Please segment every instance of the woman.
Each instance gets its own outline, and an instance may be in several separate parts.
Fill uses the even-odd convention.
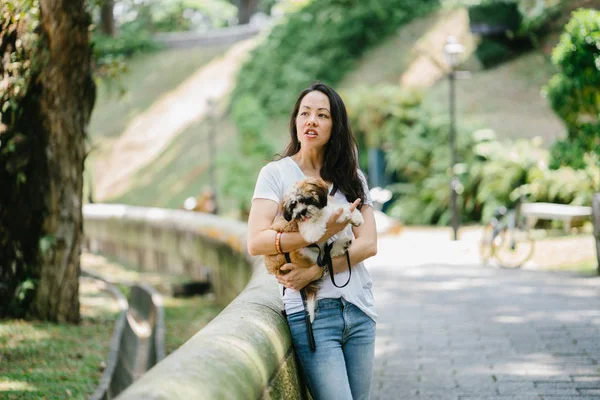
[[[248,223],[248,252],[253,255],[277,254],[278,250],[285,253],[309,245],[299,233],[283,233],[277,239],[277,233],[269,228],[279,211],[279,203],[284,193],[296,182],[307,177],[320,177],[327,183],[338,204],[351,203],[351,209],[359,207],[365,222],[359,227],[350,227],[347,222],[335,223],[341,213],[341,209],[329,220],[326,232],[319,242],[325,241],[345,228],[356,237],[349,251],[349,257],[352,268],[350,282],[343,288],[336,288],[329,278],[323,279],[318,293],[315,317],[312,327],[317,349],[313,353],[309,348],[304,306],[299,291],[310,282],[323,277],[324,269],[316,265],[304,269],[290,263],[283,266],[288,273],[278,277],[279,283],[286,287],[283,298],[294,346],[314,399],[368,399],[371,385],[374,351],[376,313],[371,289],[372,279],[363,264],[364,260],[376,254],[377,244],[375,221],[365,179],[358,167],[357,145],[350,128],[345,106],[339,95],[327,85],[317,82],[301,93],[294,107],[290,122],[290,142],[282,158],[263,167],[257,180]],[[347,257],[336,257],[332,263],[337,285],[345,283],[349,277]]]

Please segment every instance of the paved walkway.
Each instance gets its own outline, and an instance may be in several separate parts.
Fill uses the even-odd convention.
[[[432,241],[403,241],[401,237],[380,240],[379,254],[368,263],[374,279],[375,296],[379,314],[372,399],[496,400],[600,398],[600,278],[585,278],[563,273],[526,270],[510,270],[478,265],[476,253],[468,242]],[[419,254],[419,260],[408,258],[408,254]]]

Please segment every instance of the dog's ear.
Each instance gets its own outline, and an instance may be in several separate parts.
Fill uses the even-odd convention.
[[[288,202],[287,201],[284,205],[283,210],[283,215],[286,221],[291,221],[293,217],[293,211],[296,206],[297,202],[293,200]]]
[[[327,206],[328,198],[328,188],[327,184],[323,181],[321,180],[317,186],[316,184],[316,193],[317,195],[319,208],[324,208]]]

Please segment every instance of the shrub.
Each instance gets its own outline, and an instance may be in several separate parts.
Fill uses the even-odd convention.
[[[600,11],[582,9],[574,12],[562,35],[559,43],[553,51],[552,60],[559,70],[557,74],[551,78],[546,88],[547,96],[553,109],[565,123],[567,127],[568,135],[566,139],[557,141],[552,150],[551,166],[556,169],[564,164],[578,168],[584,168],[583,154],[592,150],[600,155]]]
[[[514,57],[515,53],[511,48],[508,40],[500,40],[487,38],[483,38],[477,48],[475,54],[479,61],[480,61],[484,68],[488,69],[500,64]]]
[[[450,220],[449,203],[449,179],[450,151],[448,145],[448,128],[422,109],[421,104],[422,95],[419,91],[403,90],[393,86],[356,88],[346,99],[353,129],[359,141],[367,146],[384,149],[388,172],[394,176],[396,183],[387,187],[395,193],[395,200],[388,213],[409,223],[425,224],[436,223],[445,224]],[[457,134],[457,153],[460,160],[467,161],[469,156],[468,150],[473,144],[470,136]],[[478,210],[467,205],[462,205],[466,220],[476,218]],[[460,178],[464,177],[466,170],[463,164],[458,164]],[[464,192],[465,204],[471,204],[472,195]]]

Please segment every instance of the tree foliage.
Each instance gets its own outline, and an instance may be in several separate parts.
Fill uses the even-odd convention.
[[[556,142],[552,149],[552,157],[551,164],[554,169],[565,164],[579,169],[585,167],[584,154],[588,152],[594,152],[600,156],[600,11],[581,9],[572,13],[572,18],[566,26],[559,43],[554,49],[552,57],[553,63],[558,67],[559,72],[551,78],[546,89],[548,98],[553,109],[566,125],[568,133],[567,138]]]
[[[9,309],[15,310],[17,315],[25,313],[34,293],[39,275],[36,256],[30,249],[36,248],[41,232],[41,222],[44,206],[37,189],[30,186],[37,183],[32,176],[35,167],[40,167],[38,160],[32,157],[32,148],[40,145],[40,138],[32,135],[24,126],[23,117],[27,106],[32,106],[36,96],[36,82],[39,78],[41,68],[45,61],[45,54],[36,52],[42,38],[36,33],[39,23],[40,6],[33,0],[9,0],[0,4],[1,25],[0,30],[0,54],[2,58],[0,65],[0,139],[0,181],[3,187],[0,192],[0,301]],[[18,210],[13,207],[23,204]]]

